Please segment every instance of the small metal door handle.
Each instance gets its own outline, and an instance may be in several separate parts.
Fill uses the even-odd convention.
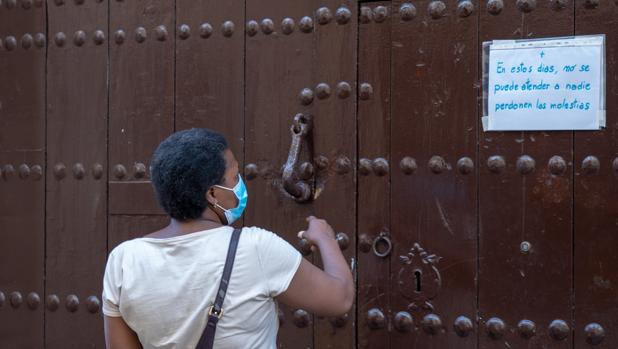
[[[349,239],[348,235],[342,232],[336,233],[335,239],[337,242],[339,247],[342,251],[348,248],[349,244]],[[299,249],[302,255],[306,256],[312,253],[312,244],[306,238],[301,238],[299,241]]]
[[[349,244],[349,238],[346,233],[340,232],[336,234],[336,239],[339,246],[342,251],[348,248]]]
[[[374,239],[372,247],[374,254],[379,257],[384,258],[386,257],[391,253],[392,249],[392,243],[388,233],[386,232],[382,232]],[[378,249],[378,244],[382,242],[386,245],[386,250],[382,251],[381,253]]]

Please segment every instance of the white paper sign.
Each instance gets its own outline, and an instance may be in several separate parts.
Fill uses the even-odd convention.
[[[525,41],[492,41],[489,48],[488,80],[484,89],[487,94],[486,113],[484,128],[489,131],[530,130],[597,130],[605,125],[604,88],[604,36],[584,36],[580,37]]]

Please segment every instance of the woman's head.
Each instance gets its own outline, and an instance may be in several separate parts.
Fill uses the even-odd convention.
[[[238,182],[238,163],[229,149],[224,136],[212,130],[195,128],[177,132],[171,135],[160,144],[155,151],[152,160],[152,182],[160,205],[172,218],[182,221],[192,220],[201,217],[206,208],[216,205],[227,208],[236,206],[235,195],[226,190],[221,190],[217,185],[230,188],[234,187]],[[220,217],[222,212],[215,212]]]

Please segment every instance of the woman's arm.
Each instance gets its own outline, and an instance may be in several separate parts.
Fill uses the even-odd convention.
[[[277,298],[291,307],[301,308],[320,316],[337,316],[346,313],[352,307],[355,292],[353,278],[349,267],[335,239],[335,235],[333,230],[326,221],[312,217],[308,217],[309,225],[307,230],[302,233],[302,237],[319,248],[325,270],[320,269],[303,259],[287,290]]]
[[[105,341],[107,349],[142,349],[142,347],[135,332],[131,330],[122,318],[123,317],[114,317],[104,316]]]

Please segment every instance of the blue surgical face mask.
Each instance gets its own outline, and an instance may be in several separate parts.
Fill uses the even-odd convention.
[[[227,209],[215,202],[215,206],[223,210],[227,221],[227,224],[230,225],[239,218],[241,217],[246,206],[248,198],[248,194],[244,183],[239,173],[238,178],[238,182],[233,188],[229,188],[219,185],[214,186],[227,190],[232,191],[235,195],[238,200],[238,204],[235,208]]]

